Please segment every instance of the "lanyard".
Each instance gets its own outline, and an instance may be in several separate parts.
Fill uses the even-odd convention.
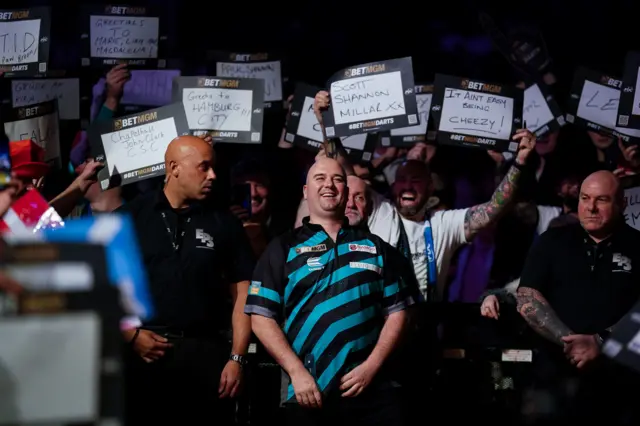
[[[435,289],[437,284],[437,267],[434,242],[431,225],[429,219],[425,223],[424,231],[425,247],[428,270],[427,287],[430,288]]]
[[[172,244],[174,251],[178,251],[180,247],[180,242],[182,241],[186,231],[185,226],[179,236],[177,234],[179,226],[176,226],[176,231],[172,232],[168,221],[165,212],[161,212],[162,218],[167,232]],[[190,217],[186,219],[187,225],[191,221]]]

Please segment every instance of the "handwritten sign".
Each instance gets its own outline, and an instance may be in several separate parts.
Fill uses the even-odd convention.
[[[209,133],[215,142],[248,143],[261,143],[264,94],[264,80],[256,79],[243,79],[212,77],[181,77],[174,80],[173,89],[173,102],[182,102],[190,130],[195,134]]]
[[[161,18],[143,7],[107,6],[98,8],[92,7],[87,10],[88,18],[86,22],[87,27],[81,37],[86,43],[86,57],[82,59],[82,66],[95,65],[101,67],[105,65],[110,66],[120,63],[126,63],[131,66],[162,68],[166,67],[166,60],[160,59],[165,37],[161,33]]]
[[[640,187],[632,187],[624,189],[624,194],[626,207],[624,211],[625,222],[630,226],[636,229],[640,230]]]
[[[32,75],[47,72],[47,65],[49,54],[50,20],[50,9],[46,7],[17,10],[0,10],[0,70],[10,77]]]
[[[418,124],[417,108],[411,57],[365,64],[352,67],[339,71],[329,80],[328,85],[332,101],[330,107],[322,114],[327,137],[340,137],[363,133],[384,131]]]
[[[321,127],[317,119],[313,110],[314,97],[320,88],[302,83],[297,83],[291,105],[291,113],[286,125],[284,138],[286,142],[292,143],[296,146],[316,152],[322,145],[323,137]]]
[[[531,84],[524,92],[523,118],[528,129],[538,137],[542,137],[548,133],[556,131],[565,124],[564,117],[553,97],[537,84]]]
[[[249,79],[260,79],[264,80],[264,98],[266,103],[265,107],[269,107],[271,102],[281,102],[283,99],[283,90],[282,85],[283,81],[281,60],[268,60],[268,54],[234,54],[227,55],[231,61],[218,61],[216,64],[216,75],[222,77],[227,77]]]
[[[574,75],[568,106],[566,118],[568,122],[578,124],[589,130],[611,135],[615,137],[619,137],[626,143],[638,143],[640,139],[640,130],[617,127],[618,111],[622,81],[616,78],[584,68],[579,68]]]
[[[188,134],[188,127],[183,105],[178,103],[140,113],[119,118],[110,123],[98,122],[94,124],[90,130],[91,136],[90,140],[94,158],[105,163],[105,167],[97,173],[102,190],[139,181],[164,174],[164,154],[169,143],[178,136]]]
[[[522,125],[523,90],[513,87],[493,84],[457,77],[437,74],[435,79],[432,106],[432,112],[434,119],[438,126],[437,141],[446,144],[513,152],[517,151],[518,144],[511,141],[511,135]]]
[[[401,128],[393,129],[389,132],[389,144],[395,146],[401,146],[412,145],[418,142],[424,142],[427,138],[427,132],[432,99],[433,85],[416,85],[415,90],[418,114],[419,124],[418,125]]]
[[[640,52],[628,52],[625,62],[623,78],[618,110],[617,125],[622,128],[640,129]]]
[[[53,100],[25,107],[15,108],[7,108],[3,111],[3,115],[6,119],[4,126],[4,130],[9,140],[14,141],[25,140],[30,139],[45,151],[44,161],[59,165],[60,157],[60,137],[57,102]]]
[[[12,80],[12,104],[14,108],[19,107],[32,105],[56,99],[58,102],[59,118],[62,120],[76,120],[80,119],[80,99],[79,78],[66,78],[64,79],[41,79],[19,80]]]

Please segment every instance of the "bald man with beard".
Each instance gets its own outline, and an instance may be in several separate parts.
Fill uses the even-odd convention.
[[[250,318],[243,313],[250,277],[254,264],[252,251],[240,221],[227,210],[219,210],[204,202],[211,193],[216,177],[214,170],[215,155],[211,146],[201,138],[182,135],[171,142],[165,153],[165,188],[142,195],[117,211],[132,215],[149,280],[155,316],[136,329],[124,331],[125,337],[130,346],[127,375],[127,419],[130,424],[150,424],[170,421],[177,424],[192,424],[209,423],[219,425],[233,425],[234,405],[232,399],[239,393],[251,330]],[[228,338],[229,322],[232,330],[231,345]],[[232,310],[227,305],[227,299],[232,299]]]
[[[623,214],[625,204],[623,190],[617,178],[609,171],[599,171],[586,178],[580,188],[578,211],[579,223],[547,230],[533,246],[526,261],[517,292],[518,310],[528,324],[541,338],[536,342],[540,350],[534,359],[537,385],[551,388],[556,395],[566,389],[569,383],[578,384],[578,392],[563,401],[558,413],[565,424],[578,424],[585,422],[616,424],[620,413],[628,414],[637,402],[632,390],[640,384],[636,375],[601,355],[601,346],[617,323],[630,311],[640,298],[640,232],[626,224]]]

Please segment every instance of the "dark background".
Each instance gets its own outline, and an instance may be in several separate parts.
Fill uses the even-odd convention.
[[[289,73],[292,80],[303,79],[314,84],[322,84],[334,72],[349,65],[412,55],[417,81],[431,81],[435,71],[506,83],[515,77],[500,54],[492,50],[491,42],[484,34],[478,22],[477,11],[482,9],[490,13],[506,29],[523,22],[537,25],[543,32],[563,87],[568,85],[575,65],[584,65],[619,77],[626,51],[636,48],[639,42],[634,30],[639,24],[632,0],[596,1],[469,1],[409,2],[405,1],[367,2],[324,1],[260,2],[169,0],[153,1],[132,0],[125,2],[92,2],[88,4],[108,4],[152,7],[163,12],[170,36],[171,56],[204,60],[205,50],[258,51],[279,51],[289,55]],[[77,66],[80,56],[78,23],[82,2],[66,0],[15,1],[3,0],[1,8],[6,9],[44,5],[53,7],[51,68],[71,69]]]

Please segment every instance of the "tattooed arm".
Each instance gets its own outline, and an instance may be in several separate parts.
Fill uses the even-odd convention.
[[[512,166],[507,173],[494,192],[490,201],[472,207],[467,210],[465,217],[464,227],[466,240],[469,241],[482,229],[492,223],[502,213],[513,198],[513,194],[517,188],[517,183],[522,172],[518,167]]]
[[[512,139],[519,142],[517,155],[515,160],[515,164],[511,167],[494,192],[489,202],[472,207],[467,212],[465,216],[464,228],[466,240],[469,241],[483,228],[492,223],[504,211],[506,206],[511,202],[521,174],[521,170],[531,152],[533,152],[536,144],[536,138],[531,132],[525,129],[518,129]]]
[[[565,345],[561,338],[573,333],[558,317],[542,294],[537,290],[527,287],[519,287],[516,295],[518,311],[532,329],[540,335],[550,341],[559,345]]]

